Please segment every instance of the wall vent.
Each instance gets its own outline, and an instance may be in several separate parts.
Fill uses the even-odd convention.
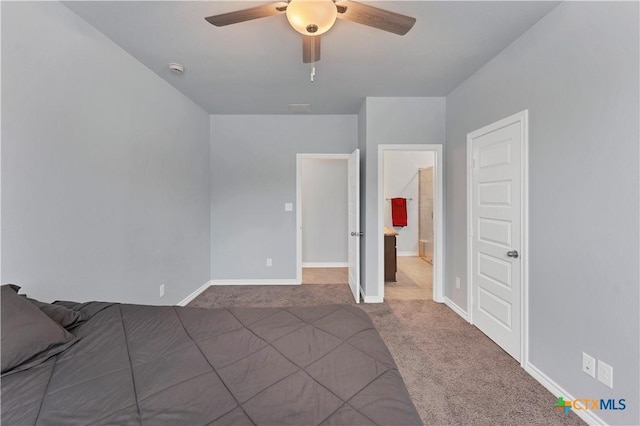
[[[311,111],[311,104],[289,104],[289,111],[293,113],[310,113]]]

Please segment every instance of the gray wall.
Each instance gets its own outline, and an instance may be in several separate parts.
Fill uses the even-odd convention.
[[[284,203],[296,203],[296,153],[350,153],[356,148],[358,139],[357,115],[288,116],[284,115],[212,115],[211,123],[211,279],[296,279],[296,211],[285,212]],[[266,267],[266,258],[273,258],[273,267]]]
[[[59,2],[2,2],[2,283],[13,282],[22,285],[25,292],[40,299],[97,300],[166,304],[176,303],[209,280],[208,114]],[[159,299],[159,286],[166,283],[166,296]]]
[[[445,140],[445,97],[418,98],[368,97],[366,101],[366,178],[364,179],[366,187],[366,203],[361,205],[361,209],[366,209],[366,224],[365,235],[367,235],[365,251],[365,264],[364,268],[366,280],[362,281],[364,291],[367,297],[379,297],[378,290],[377,252],[378,248],[378,242],[377,235],[383,231],[378,228],[378,199],[377,195],[378,179],[378,144],[443,144]]]
[[[302,264],[324,263],[341,263],[346,264],[348,260],[348,167],[347,160],[303,159],[302,165]]]
[[[530,185],[530,242],[528,254],[530,265],[530,362],[575,397],[626,398],[628,408],[623,412],[600,411],[596,414],[610,424],[640,424],[638,404],[639,398],[639,238],[639,91],[638,2],[564,2],[447,97],[446,204],[446,295],[462,307],[466,307],[466,136],[468,132],[525,109],[530,113],[529,181]],[[582,350],[614,367],[614,386],[612,390],[580,371]],[[462,289],[457,291],[454,284],[454,276],[461,277]]]

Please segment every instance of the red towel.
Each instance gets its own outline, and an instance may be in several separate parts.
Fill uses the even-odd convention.
[[[407,217],[406,198],[392,198],[391,201],[392,225],[402,227],[407,226]]]

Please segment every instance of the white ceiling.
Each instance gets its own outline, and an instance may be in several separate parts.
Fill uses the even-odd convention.
[[[443,1],[409,1],[373,2],[375,6],[418,18],[416,24],[406,36],[400,36],[339,19],[333,28],[322,36],[322,58],[316,65],[316,81],[310,82],[311,65],[302,63],[302,37],[290,27],[284,15],[271,17],[219,28],[206,23],[204,17],[268,3],[240,1],[69,1],[67,6],[211,114],[271,114],[288,113],[289,103],[311,103],[313,114],[356,114],[365,96],[445,96],[555,7],[559,2],[533,1]],[[183,75],[173,75],[168,68],[169,62],[180,62],[187,69]]]

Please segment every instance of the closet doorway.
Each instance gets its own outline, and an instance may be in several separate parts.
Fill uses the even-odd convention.
[[[442,145],[380,145],[378,151],[378,205],[379,243],[378,248],[379,270],[379,293],[389,299],[409,299],[442,301],[442,164]]]

